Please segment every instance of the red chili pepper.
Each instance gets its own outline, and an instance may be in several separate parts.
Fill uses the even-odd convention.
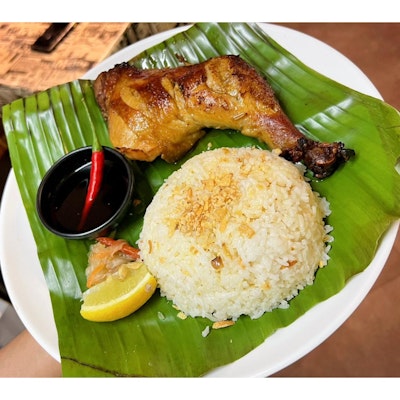
[[[91,167],[88,188],[78,230],[82,229],[85,223],[90,210],[97,196],[100,189],[103,177],[104,165],[104,152],[102,147],[99,142],[97,136],[93,130],[93,139],[91,161]]]

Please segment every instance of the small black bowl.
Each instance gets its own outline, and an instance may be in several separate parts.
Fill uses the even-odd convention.
[[[90,175],[92,147],[83,147],[69,153],[58,160],[46,173],[40,185],[37,193],[36,206],[39,217],[45,227],[54,234],[69,239],[79,239],[94,238],[105,234],[116,227],[131,206],[134,186],[134,174],[130,162],[119,152],[109,147],[103,147],[105,158],[103,179],[100,191],[89,213],[83,229],[78,229],[85,200]]]

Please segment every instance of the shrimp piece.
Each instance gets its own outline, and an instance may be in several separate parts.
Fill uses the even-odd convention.
[[[86,285],[89,288],[105,280],[110,275],[116,274],[121,266],[122,265],[139,259],[139,250],[131,246],[124,240],[120,239],[116,240],[108,237],[97,238],[97,242],[91,246],[88,259],[88,266],[85,271],[87,279]]]

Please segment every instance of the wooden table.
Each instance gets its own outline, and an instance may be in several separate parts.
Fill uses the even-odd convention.
[[[52,53],[43,53],[32,50],[31,46],[35,41],[46,29],[50,25],[46,23],[2,23],[0,27],[0,85],[34,92],[44,90],[53,86],[80,78],[84,73],[111,54],[120,41],[129,24],[125,23],[78,23]]]

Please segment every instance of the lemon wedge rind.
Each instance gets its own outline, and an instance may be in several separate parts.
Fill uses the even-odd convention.
[[[87,320],[97,322],[101,322],[114,321],[125,317],[133,313],[147,302],[156,290],[157,282],[153,275],[148,271],[146,265],[142,263],[138,268],[130,268],[128,274],[123,280],[110,276],[104,281],[90,288],[83,293],[83,301],[80,312],[81,316]]]

